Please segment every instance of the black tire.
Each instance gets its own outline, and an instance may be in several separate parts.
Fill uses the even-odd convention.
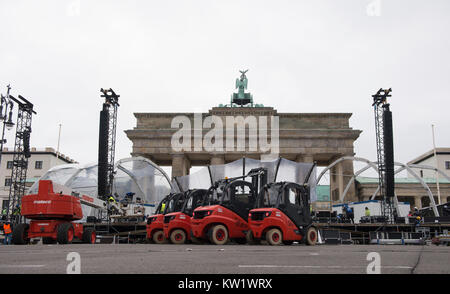
[[[204,244],[204,240],[197,238],[193,236],[191,236],[191,242],[194,244],[199,244],[197,245]]]
[[[211,243],[217,245],[223,245],[227,243],[228,241],[228,232],[227,228],[223,225],[215,225],[209,230],[208,235]]]
[[[312,246],[316,245],[318,236],[317,229],[314,227],[309,227],[306,233],[305,237],[305,241],[306,245],[308,245]]]
[[[43,237],[42,239],[42,243],[45,244],[55,244],[56,242],[57,241],[50,237]]]
[[[12,244],[20,245],[23,245],[28,244],[30,240],[28,237],[28,233],[29,225],[27,224],[22,223],[15,226],[14,230],[12,232],[12,240],[11,238]]]
[[[237,238],[233,240],[235,241],[234,242],[241,245],[246,244],[247,242],[246,238]]]
[[[281,244],[283,239],[282,233],[279,229],[275,228],[274,229],[270,229],[266,234],[266,240],[270,245],[274,245],[276,246]]]
[[[186,234],[183,230],[179,229],[175,229],[177,230],[172,231],[170,235],[170,239],[171,243],[176,244],[183,244],[186,242],[187,238]]]
[[[74,232],[73,225],[70,223],[60,223],[57,227],[57,242],[60,244],[71,244],[73,240],[74,236]]]
[[[154,243],[152,238],[147,236],[149,235],[147,233],[146,236],[146,240],[148,244],[153,244]]]
[[[159,231],[154,232],[152,238],[153,242],[157,244],[163,244],[167,243],[167,239],[165,238],[164,233],[162,230],[157,230]]]
[[[247,230],[246,236],[246,240],[249,245],[256,245],[260,244],[260,240],[255,239],[252,231],[250,229],[248,232]]]
[[[95,244],[96,238],[96,232],[94,228],[88,227],[89,228],[85,228],[82,235],[82,239],[83,243],[91,244]]]

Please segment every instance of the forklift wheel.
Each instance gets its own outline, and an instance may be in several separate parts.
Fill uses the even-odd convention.
[[[242,245],[247,243],[247,242],[246,238],[235,238],[233,241],[238,244]]]
[[[175,229],[170,235],[170,241],[174,244],[184,244],[186,240],[186,234],[183,230],[179,229]]]
[[[29,225],[27,224],[21,223],[23,224],[17,224],[12,233],[12,243],[17,245],[21,245],[28,244],[30,240],[28,237],[28,233]]]
[[[266,233],[266,238],[267,242],[271,245],[280,245],[282,242],[282,234],[280,230],[275,228],[270,230]]]
[[[95,244],[96,240],[96,231],[92,228],[86,228],[83,233],[82,235],[82,239],[83,243],[94,244]]]
[[[191,236],[191,241],[193,244],[197,244],[199,245],[204,243],[204,240],[202,239],[197,238],[193,236]]]
[[[253,233],[250,229],[248,232],[247,230],[246,236],[246,240],[249,245],[258,245],[260,242],[254,238]]]
[[[317,231],[315,227],[309,227],[307,231],[305,238],[306,237],[305,241],[307,245],[311,245],[312,246],[316,244],[317,240]]]
[[[57,241],[50,237],[43,237],[42,239],[42,243],[45,244],[55,244],[56,242]]]
[[[211,243],[215,244],[216,245],[223,245],[227,243],[228,241],[228,231],[226,227],[222,225],[215,225],[210,229],[209,234]]]
[[[154,243],[159,244],[163,244],[167,243],[167,241],[162,230],[160,230],[153,233],[153,237],[152,238]]]
[[[74,236],[74,231],[73,227],[71,223],[60,223],[57,227],[57,242],[60,244],[71,244],[73,240]]]

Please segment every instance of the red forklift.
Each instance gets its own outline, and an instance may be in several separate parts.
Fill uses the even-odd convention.
[[[164,216],[168,213],[180,211],[184,202],[185,194],[186,193],[183,192],[179,193],[172,193],[166,196],[159,204],[156,210],[154,215],[148,218],[146,228],[147,233],[146,235],[147,241],[158,244],[163,244],[167,243],[167,239],[165,237],[163,229],[164,220]]]
[[[169,240],[172,244],[183,244],[189,241],[193,241],[195,243],[199,243],[199,240],[195,239],[195,237],[191,236],[191,220],[194,210],[198,207],[203,205],[204,199],[207,194],[208,190],[202,189],[195,189],[193,190],[186,191],[185,200],[182,207],[180,211],[168,213],[164,216],[164,226],[163,224],[165,238]]]
[[[81,220],[83,216],[79,194],[69,194],[61,192],[55,192],[53,183],[49,180],[39,180],[38,194],[24,195],[21,200],[21,214],[26,218],[31,220],[29,224],[23,223],[15,225],[12,234],[12,240],[13,244],[28,244],[31,238],[42,237],[43,244],[69,244],[76,239],[80,240],[84,243],[95,243],[96,237],[96,233],[94,229],[90,227],[84,227],[82,223],[77,223],[73,221]],[[80,197],[89,197],[84,195]]]
[[[315,245],[318,237],[317,229],[312,224],[312,218],[310,210],[310,188],[308,182],[315,165],[313,164],[302,185],[291,182],[279,182],[267,184],[264,188],[263,192],[259,194],[256,204],[256,208],[251,210],[249,214],[249,224],[250,230],[247,237],[255,242],[262,240],[266,240],[271,245],[281,245],[279,244],[291,245],[294,241],[303,242],[309,245]]]
[[[248,223],[248,218],[249,212],[254,206],[259,192],[267,181],[267,169],[263,168],[254,168],[247,175],[216,181],[211,189],[212,193],[209,198],[213,205],[202,206],[194,210],[193,217],[191,221],[192,233],[195,238],[202,240],[209,240],[212,244],[221,245],[226,244],[231,239],[241,244],[246,242],[246,234],[249,230]],[[244,179],[249,177],[252,179],[250,183]]]

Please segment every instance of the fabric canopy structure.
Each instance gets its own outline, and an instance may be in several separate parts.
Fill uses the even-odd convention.
[[[113,185],[113,193],[118,200],[124,198],[126,194],[130,192],[135,193],[134,200],[140,198],[144,205],[157,205],[161,200],[165,196],[173,190],[169,177],[161,168],[151,161],[142,157],[133,157],[119,160],[115,165],[115,175]],[[92,164],[84,165],[76,164],[67,164],[54,167],[47,171],[39,180],[52,180],[54,183],[62,185],[84,194],[94,197],[98,197],[98,164]],[[83,216],[94,215],[94,209],[83,205]],[[28,193],[33,194],[37,193],[38,189],[38,180],[30,189]]]
[[[305,179],[313,164],[311,163],[298,163],[282,158],[271,161],[264,161],[247,158],[243,158],[226,164],[220,165],[213,165],[202,168],[193,174],[174,178],[171,185],[179,191],[185,191],[191,189],[208,189],[213,183],[226,177],[230,178],[247,175],[250,170],[261,167],[267,168],[268,174],[268,182],[294,182],[299,184],[303,184]],[[317,201],[316,190],[316,168],[314,168],[309,180],[309,184],[311,188],[311,202]]]

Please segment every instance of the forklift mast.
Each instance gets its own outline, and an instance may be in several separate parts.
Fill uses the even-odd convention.
[[[202,189],[193,189],[195,190],[190,190],[186,192],[185,200],[183,205],[181,209],[181,212],[187,214],[191,216],[195,208],[202,206],[204,202],[206,197],[208,197],[208,190]]]
[[[208,194],[204,201],[209,202],[219,202],[222,198],[226,189],[234,182],[238,180],[244,182],[246,178],[250,177],[252,179],[247,183],[250,183],[254,191],[258,194],[263,190],[263,188],[267,183],[267,169],[261,167],[259,168],[255,168],[251,170],[245,175],[231,178],[227,178],[220,180],[216,181],[213,186],[210,187],[207,193]],[[241,188],[244,189],[244,186]]]

